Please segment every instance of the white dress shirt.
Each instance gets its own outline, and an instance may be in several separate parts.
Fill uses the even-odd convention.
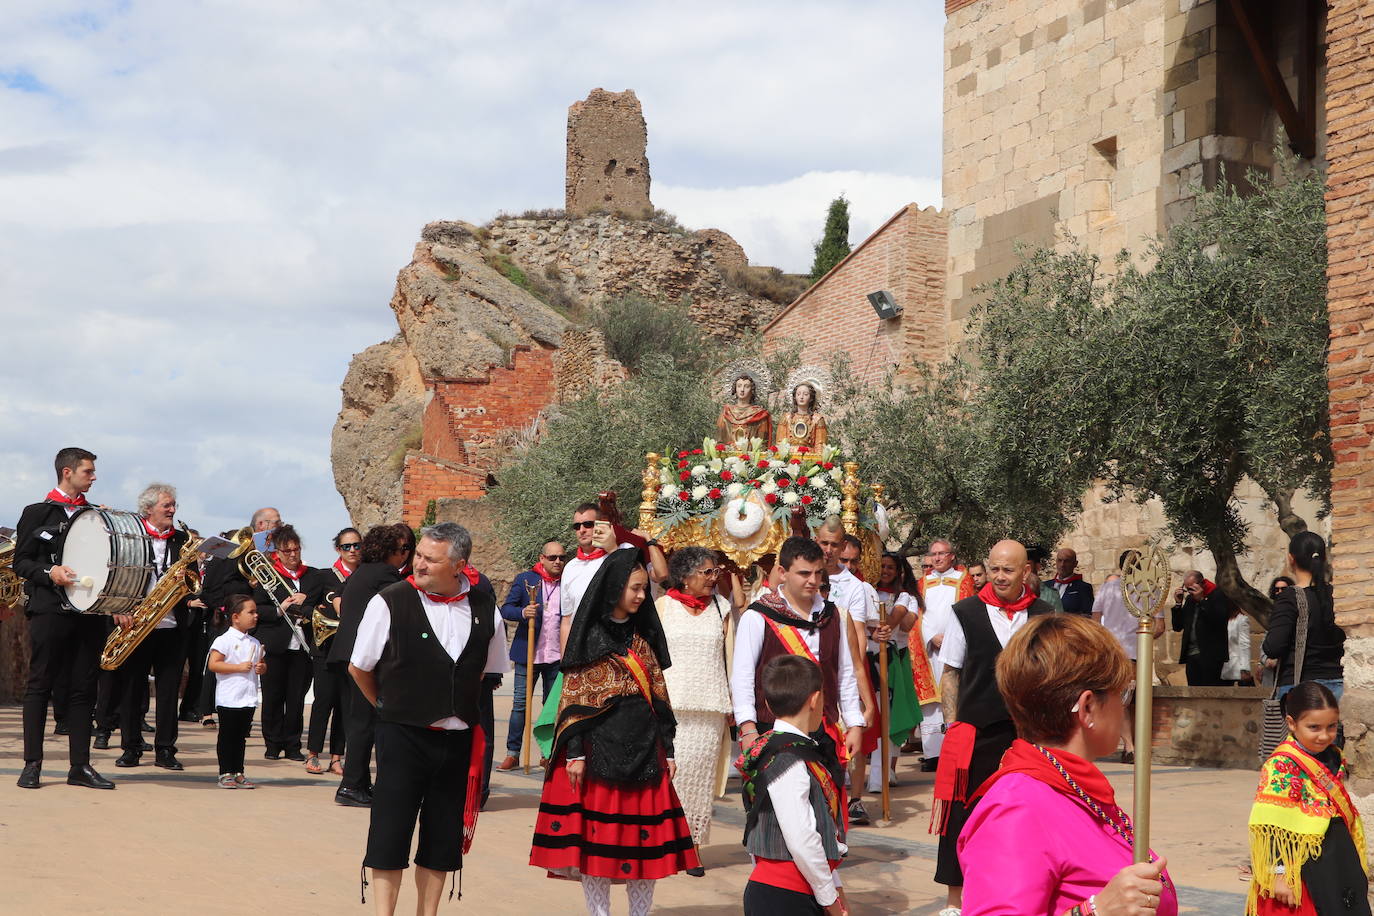
[[[574,557],[566,562],[560,580],[561,591],[560,608],[562,616],[569,617],[574,616],[588,586],[608,554],[589,560],[579,559],[574,552]],[[619,543],[617,549],[635,547],[628,543]]]
[[[950,621],[946,629],[941,654],[945,667],[962,669],[966,660],[967,648],[966,636],[958,617],[951,614]],[[1004,648],[1012,635],[1025,625],[1028,619],[1027,610],[1016,611],[1010,619],[1003,610],[995,605],[985,604],[989,619],[1000,644]]]
[[[152,592],[158,582],[175,558],[169,560],[167,554],[170,539],[163,539],[153,538],[151,541],[154,554],[154,562],[156,574],[150,581],[148,592]],[[175,628],[176,623],[174,608],[167,611],[159,622],[154,626],[155,630]]]
[[[847,611],[851,618],[861,623],[876,622],[877,613],[876,594],[867,584],[842,567],[839,572],[830,576],[830,598],[833,603]]]
[[[758,721],[755,705],[755,682],[757,665],[768,624],[760,613],[751,609],[741,615],[737,629],[730,683],[735,722]],[[842,630],[840,634],[838,675],[839,711],[846,728],[866,725],[846,635]],[[821,658],[820,634],[818,630],[797,628],[798,633],[812,653],[824,663],[826,659]],[[825,601],[817,594],[808,613],[796,615],[808,620],[822,609]],[[837,625],[843,626],[843,619],[837,619]]]
[[[422,591],[417,591],[431,630],[448,656],[456,661],[467,644],[472,628],[472,610],[467,597],[451,602],[435,601]],[[379,593],[369,601],[359,626],[350,663],[362,671],[373,671],[378,663],[390,635],[391,612],[384,598]],[[505,627],[496,625],[489,642],[484,672],[490,674],[501,674],[509,669],[507,653]],[[451,716],[431,723],[431,727],[449,730],[467,729],[470,724],[457,717]],[[467,580],[460,578],[461,594],[465,596],[468,590]]]
[[[822,907],[835,903],[841,882],[837,873],[830,868],[818,829],[815,813],[810,803],[811,776],[805,764],[800,759],[794,759],[768,785],[769,797],[787,848],[795,865],[811,887],[813,896]],[[802,730],[779,718],[774,725],[774,732],[803,735]],[[847,846],[840,842],[839,849],[842,856],[847,852]]]
[[[230,708],[247,708],[257,706],[258,675],[251,671],[224,673],[216,672],[215,705]],[[229,664],[263,661],[264,652],[260,642],[255,637],[231,627],[212,642],[211,651],[218,651]]]
[[[902,609],[914,615],[918,612],[918,605],[914,596],[904,591],[894,592],[878,590],[877,594],[880,601],[887,603],[888,607],[887,615],[890,622],[895,616],[898,609]],[[912,632],[893,625],[892,640],[899,649],[908,648],[910,633]],[[871,647],[870,651],[876,651],[876,645],[870,641]]]

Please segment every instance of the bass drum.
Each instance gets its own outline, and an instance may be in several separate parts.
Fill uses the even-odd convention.
[[[67,605],[77,612],[99,614],[128,614],[147,595],[155,573],[152,546],[141,517],[134,513],[88,507],[75,513],[68,523],[59,564],[74,570],[77,582],[63,588]]]

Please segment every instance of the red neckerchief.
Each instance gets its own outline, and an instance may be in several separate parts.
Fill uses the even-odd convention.
[[[576,555],[578,559],[585,561],[591,561],[606,556],[606,551],[602,548],[598,547],[594,548],[591,552],[587,553],[579,545]]]
[[[463,600],[468,596],[466,590],[459,594],[451,596],[443,596],[430,593],[422,589],[415,581],[413,575],[408,577],[404,580],[430,600],[438,603],[451,604]]]
[[[1011,773],[1019,773],[1033,777],[1065,795],[1077,798],[1076,794],[1065,779],[1036,747],[1023,739],[1016,739],[1002,759],[1000,768],[979,787],[974,797],[980,797],[1000,778]],[[1055,749],[1050,752],[1073,780],[1097,803],[1110,812],[1116,805],[1113,787],[1099,769],[1090,761],[1061,749]]]
[[[538,574],[545,583],[552,585],[559,582],[559,577],[552,576],[545,570],[541,559],[531,569]]]
[[[1059,584],[1068,584],[1073,582],[1082,580],[1082,575],[1076,573],[1064,578],[1057,577],[1051,580],[1052,583]]]
[[[352,569],[345,564],[341,558],[333,563],[333,568],[342,579],[346,580],[352,573]]]
[[[466,577],[471,587],[478,586],[480,579],[480,574],[478,570],[469,564],[465,564],[462,574]]]
[[[978,598],[986,604],[1000,608],[1006,614],[1009,619],[1013,617],[1015,613],[1026,610],[1038,597],[1023,586],[1023,594],[1015,602],[1006,602],[996,594],[991,581],[978,592]]]
[[[675,588],[670,588],[667,592],[668,596],[689,608],[695,610],[704,610],[707,606],[710,600],[706,597],[697,597],[689,595]]]
[[[73,498],[69,497],[58,488],[54,488],[46,495],[46,500],[64,505],[79,507],[89,505],[83,493]]]
[[[142,521],[146,531],[150,537],[159,540],[165,540],[170,538],[174,530],[170,527],[165,531],[160,531],[151,525],[147,519],[143,517]]]
[[[280,556],[274,551],[272,555],[273,565],[277,572],[285,578],[298,586],[301,578],[308,568],[303,563],[294,573],[287,570],[280,560]]]
[[[1204,599],[1211,596],[1210,595],[1215,591],[1217,587],[1216,583],[1210,580],[1204,579],[1202,583],[1202,587]]]

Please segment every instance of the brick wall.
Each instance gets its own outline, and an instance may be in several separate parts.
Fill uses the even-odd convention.
[[[1374,425],[1374,262],[1371,234],[1374,228],[1374,70],[1368,65],[1374,52],[1374,5],[1356,0],[1334,0],[1328,14],[1327,133],[1328,183],[1326,202],[1329,253],[1328,290],[1331,337],[1329,360],[1330,417],[1334,453],[1332,534],[1337,620],[1347,634],[1345,665],[1346,697],[1342,704],[1342,715],[1356,760],[1356,789],[1362,793],[1374,792],[1370,766],[1374,759],[1374,620],[1374,447],[1370,446]],[[1367,817],[1372,814],[1368,800],[1361,807]]]
[[[845,352],[858,379],[869,383],[879,380],[891,369],[909,367],[913,361],[932,362],[942,359],[945,352],[944,274],[946,231],[944,216],[933,208],[921,209],[912,203],[898,212],[825,276],[804,293],[764,329],[764,352],[770,352],[789,338],[804,339],[803,364],[826,366],[832,353]],[[868,293],[887,290],[904,310],[897,319],[880,320],[867,300]]]
[[[413,527],[419,525],[424,518],[429,500],[452,499],[480,499],[485,493],[486,473],[484,469],[463,466],[451,461],[412,452],[406,456],[403,473],[402,521]]]

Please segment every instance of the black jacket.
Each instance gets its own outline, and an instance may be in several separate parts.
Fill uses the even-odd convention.
[[[1078,579],[1066,585],[1060,597],[1065,612],[1087,616],[1091,616],[1094,599],[1094,590],[1092,585],[1083,579]],[[1051,582],[1052,587],[1058,588]]]
[[[59,564],[68,518],[65,508],[61,504],[45,501],[25,506],[17,526],[15,553],[12,566],[14,572],[26,581],[25,590],[28,596],[25,612],[26,616],[48,613],[72,613],[64,604],[64,594],[61,588],[53,584],[48,572],[52,566]]]
[[[346,670],[352,654],[358,629],[367,605],[385,586],[404,580],[402,576],[395,567],[383,562],[361,563],[343,586],[339,616],[340,623],[337,633],[330,641],[328,660],[329,664]]]
[[[253,589],[253,596],[258,608],[258,625],[251,633],[261,642],[267,654],[280,654],[290,651],[292,632],[266,591],[260,584]],[[300,578],[299,588],[307,596],[304,602],[290,611],[300,626],[307,640],[306,651],[310,651],[312,647],[308,642],[311,638],[310,613],[323,599],[324,594],[335,580],[332,572],[308,567]]]
[[[1307,640],[1302,673],[1303,680],[1343,678],[1342,658],[1345,634],[1342,628],[1336,626],[1332,609],[1326,606],[1314,587],[1304,589],[1307,598],[1308,616]],[[1265,656],[1279,660],[1277,685],[1292,685],[1295,667],[1296,633],[1298,612],[1296,595],[1293,588],[1286,588],[1280,593],[1271,610],[1269,628],[1261,648]]]
[[[1189,595],[1181,605],[1175,605],[1172,610],[1172,629],[1183,633],[1180,651],[1179,660],[1186,663],[1191,653],[1194,627],[1193,620],[1197,615],[1197,647],[1203,663],[1224,665],[1229,655],[1227,627],[1231,609],[1231,602],[1218,587],[1200,602]]]

